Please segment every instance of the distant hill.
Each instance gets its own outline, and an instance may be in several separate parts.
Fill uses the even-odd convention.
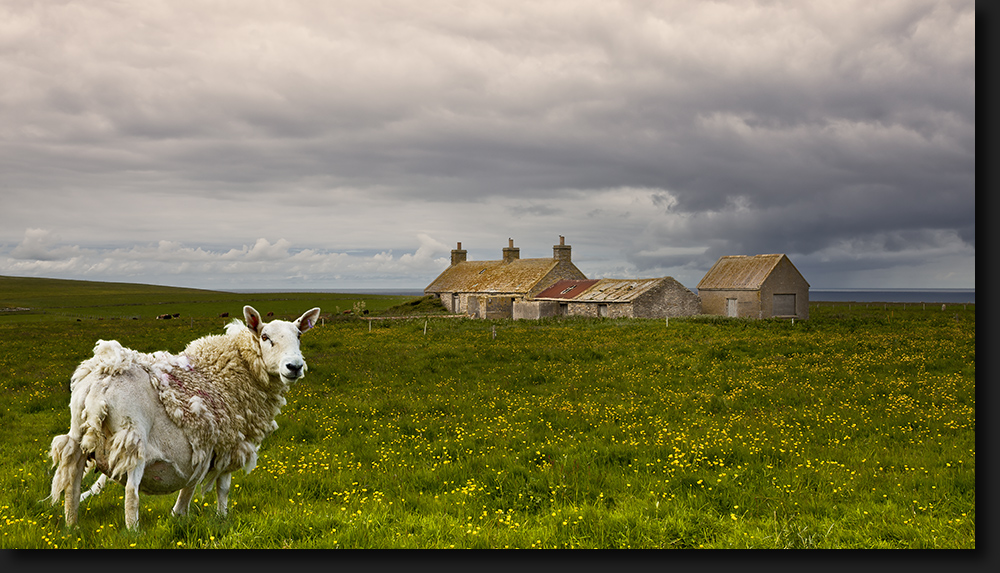
[[[11,318],[16,315],[22,320],[30,318],[48,320],[98,318],[154,318],[162,314],[178,314],[186,318],[202,317],[207,318],[242,317],[242,306],[249,303],[263,313],[273,313],[273,317],[292,320],[309,308],[319,305],[326,316],[343,314],[359,304],[374,315],[380,314],[388,307],[406,304],[413,296],[362,294],[335,292],[265,292],[243,293],[142,284],[27,277],[0,276],[0,316]],[[427,314],[428,302],[424,302],[402,310]]]
[[[172,300],[213,297],[215,295],[228,298],[233,296],[229,293],[199,289],[128,283],[106,282],[28,277],[18,277],[0,276],[0,307],[47,307],[82,306],[107,304],[108,297],[127,297],[133,302],[144,299],[151,301],[167,299]]]

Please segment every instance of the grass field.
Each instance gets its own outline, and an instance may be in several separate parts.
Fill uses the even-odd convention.
[[[373,316],[402,313],[413,298],[315,294],[246,295],[131,285],[76,284],[0,277],[0,306],[32,309],[0,314],[0,419],[5,463],[0,471],[0,548],[587,548],[975,548],[975,305],[932,307],[812,305],[809,321],[746,320],[703,317],[663,320],[554,319],[539,321],[486,321],[418,316],[401,320],[346,319],[342,311],[363,307]],[[80,525],[68,530],[59,507],[46,503],[51,475],[47,453],[51,438],[68,430],[68,377],[102,337],[142,351],[179,350],[199,335],[222,332],[222,311],[238,317],[244,302],[288,319],[315,305],[330,317],[302,338],[310,373],[291,389],[276,432],[264,441],[258,466],[250,475],[234,474],[229,517],[216,516],[213,494],[199,495],[189,517],[170,517],[173,496],[143,496],[139,533],[124,531],[123,488],[115,483],[81,506]],[[153,320],[157,314],[179,312],[177,320]]]

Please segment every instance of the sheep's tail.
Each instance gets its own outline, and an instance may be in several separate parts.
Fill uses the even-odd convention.
[[[85,453],[93,452],[105,442],[105,437],[102,425],[108,414],[108,405],[105,398],[105,393],[109,379],[124,372],[136,364],[140,357],[136,351],[122,347],[120,343],[114,340],[109,341],[99,340],[94,348],[94,356],[80,364],[72,376],[71,385],[73,396],[71,400],[71,414],[78,423],[82,433],[80,445]]]
[[[77,521],[81,485],[83,472],[86,461],[86,457],[78,441],[69,435],[59,435],[54,438],[51,445],[50,456],[53,460],[53,465],[56,469],[53,478],[49,499],[54,506],[58,502],[61,495],[65,493],[65,502],[64,511],[67,526],[75,525]]]

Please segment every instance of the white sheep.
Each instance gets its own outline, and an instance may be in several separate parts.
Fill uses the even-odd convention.
[[[225,515],[232,472],[241,468],[248,472],[256,466],[257,452],[263,438],[278,427],[274,419],[286,402],[283,396],[289,385],[303,376],[307,368],[300,351],[299,336],[314,326],[321,309],[313,308],[293,322],[280,320],[264,323],[255,308],[244,306],[245,323],[235,319],[222,335],[209,335],[191,342],[179,356],[163,352],[147,354],[122,347],[117,341],[97,341],[93,357],[79,364],[71,379],[70,432],[53,438],[50,453],[55,469],[50,498],[53,505],[65,493],[65,520],[70,527],[77,522],[82,477],[89,460],[103,474],[91,492],[97,493],[108,475],[125,486],[125,526],[133,530],[138,524],[138,493],[161,494],[180,492],[171,513],[185,515],[196,487],[203,482],[206,490],[215,484],[219,514]]]

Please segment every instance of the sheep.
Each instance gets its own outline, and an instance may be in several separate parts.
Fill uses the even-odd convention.
[[[131,530],[137,529],[139,512],[138,494],[169,494],[180,491],[171,513],[185,515],[198,484],[205,484],[205,491],[215,485],[218,512],[225,517],[232,472],[241,468],[248,473],[255,467],[260,443],[278,427],[274,419],[286,402],[282,394],[308,370],[300,351],[300,336],[314,326],[321,309],[313,308],[293,322],[280,320],[264,323],[255,308],[244,306],[245,323],[235,318],[221,335],[208,335],[191,342],[178,356],[162,351],[148,354],[125,348],[116,340],[96,342],[94,356],[80,363],[71,378],[70,432],[53,438],[49,454],[55,469],[49,498],[54,506],[63,495],[66,526],[76,525],[83,472],[89,462],[103,474],[85,496],[98,492],[108,476],[125,485],[125,524]]]

